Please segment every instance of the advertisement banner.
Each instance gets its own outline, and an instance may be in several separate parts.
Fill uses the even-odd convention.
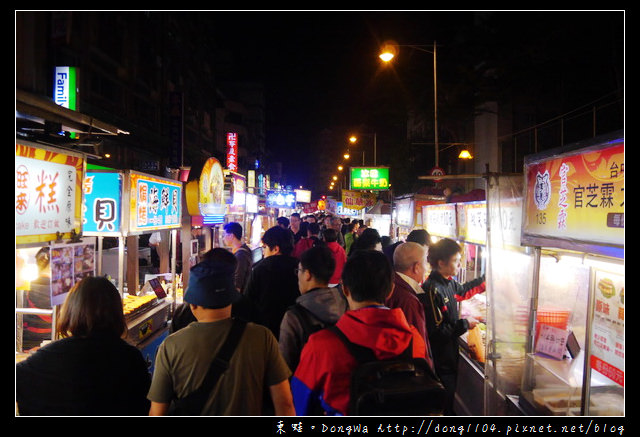
[[[182,182],[164,179],[132,172],[129,176],[130,184],[130,232],[168,229],[174,229],[181,226],[181,210]]]
[[[80,235],[82,218],[82,185],[85,165],[84,158],[16,143],[15,172],[15,231],[17,244],[49,241],[57,239],[57,232],[68,237],[72,231]]]
[[[455,239],[458,237],[457,232],[456,205],[452,203],[450,204],[428,205],[422,207],[423,213],[423,221],[429,234],[441,237]]]
[[[296,205],[296,196],[295,192],[283,191],[267,191],[266,198],[266,206],[269,208],[285,208],[294,209]]]
[[[566,153],[542,160],[525,162],[525,198],[522,229],[523,235],[523,243],[527,243],[539,237],[615,246],[624,246],[624,140],[619,140],[597,146]]]
[[[75,283],[86,277],[95,275],[95,245],[92,243],[82,242],[80,243],[51,245],[50,252],[51,286],[51,301],[52,305],[60,305],[64,303],[66,296]]]
[[[209,158],[205,163],[199,179],[198,192],[198,201],[199,211],[202,216],[213,215],[224,215],[226,208],[224,196],[224,176],[223,169],[219,161],[215,158]]]
[[[350,184],[349,186],[351,190],[389,190],[389,167],[352,167],[350,171]]]
[[[83,215],[83,235],[116,235],[121,233],[122,191],[122,175],[119,173],[95,172],[88,172],[85,177],[85,181],[83,185],[84,196]]]
[[[370,208],[376,205],[377,197],[375,193],[357,191],[353,190],[342,190],[342,201],[343,207],[348,209],[360,211],[364,208]]]
[[[591,350],[590,367],[620,385],[624,386],[625,357],[624,314],[625,302],[624,289],[625,285],[624,276],[601,270],[595,270],[595,296],[594,315],[591,338]]]
[[[457,217],[458,222],[457,227],[458,239],[466,242],[483,245],[486,244],[487,218],[486,201],[477,201],[479,202],[456,203]]]

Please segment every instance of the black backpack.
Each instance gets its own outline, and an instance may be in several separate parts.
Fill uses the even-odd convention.
[[[425,359],[412,357],[412,341],[406,350],[398,356],[390,359],[378,360],[371,349],[353,343],[335,326],[327,328],[335,333],[344,343],[360,364],[352,373],[350,393],[349,415],[362,416],[410,416],[443,415],[445,401],[445,389]]]

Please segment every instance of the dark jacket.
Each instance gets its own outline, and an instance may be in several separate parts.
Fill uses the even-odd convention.
[[[427,352],[427,360],[433,369],[433,364],[431,354],[428,335],[426,329],[426,325],[424,307],[412,287],[396,272],[394,275],[394,289],[385,302],[388,307],[393,308],[398,308],[402,309],[409,324],[414,326],[425,340]]]
[[[475,279],[466,283],[462,284],[451,278],[446,278],[436,271],[432,271],[427,280],[421,285],[425,293],[418,295],[425,307],[426,326],[436,370],[440,374],[457,373],[458,354],[458,347],[457,338],[468,330],[469,325],[467,319],[459,319],[458,302],[468,299],[485,290],[484,276]]]
[[[115,336],[94,336],[86,338],[70,337],[52,342],[41,348],[28,358],[16,365],[16,399],[19,415],[56,416],[127,416],[148,415],[150,404],[146,397],[150,386],[150,377],[146,362],[138,349]]]
[[[330,288],[317,288],[309,291],[296,299],[296,303],[302,306],[307,315],[309,324],[321,328],[335,324],[349,306],[346,299],[336,287]],[[279,344],[280,351],[292,371],[296,369],[302,349],[308,338],[309,333],[304,332],[305,325],[291,309],[285,313],[280,327]]]
[[[279,336],[280,324],[287,309],[296,302],[296,298],[300,296],[297,275],[295,271],[298,266],[298,259],[288,255],[274,255],[263,259],[254,265],[243,295],[244,299],[234,306],[237,315],[249,321],[257,323],[269,328],[278,339]]]
[[[243,292],[245,288],[250,274],[252,269],[253,261],[252,252],[250,248],[244,243],[234,254],[237,261],[237,265],[235,275],[235,280],[236,288],[241,292]]]

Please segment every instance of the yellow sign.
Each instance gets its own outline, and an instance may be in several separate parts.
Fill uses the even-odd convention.
[[[342,190],[342,199],[343,207],[354,210],[361,210],[364,208],[370,208],[374,206],[377,201],[377,197],[375,193],[358,191],[354,190]]]
[[[597,147],[567,153],[543,160],[525,163],[525,216],[523,220],[523,240],[537,237],[561,239],[587,243],[620,246],[624,246],[624,139]]]

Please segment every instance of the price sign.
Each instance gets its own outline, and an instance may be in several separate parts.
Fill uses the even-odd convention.
[[[554,327],[544,324],[540,324],[539,327],[540,331],[535,350],[539,352],[557,359],[562,359],[565,351],[567,340],[569,336],[569,331]]]

